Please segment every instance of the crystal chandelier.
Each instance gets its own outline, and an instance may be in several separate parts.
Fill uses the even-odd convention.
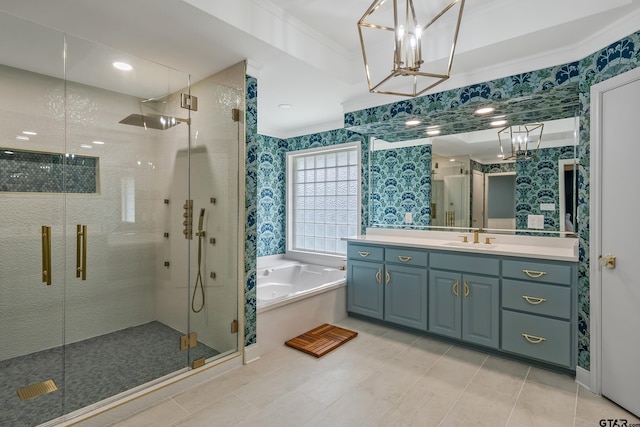
[[[419,8],[415,7],[413,0],[375,0],[358,22],[358,28],[368,84],[369,92],[407,96],[418,96],[449,78],[465,0],[435,0],[416,2]],[[388,53],[393,45],[393,55]]]

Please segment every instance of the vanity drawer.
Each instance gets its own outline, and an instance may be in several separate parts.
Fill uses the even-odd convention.
[[[439,252],[430,253],[430,268],[452,270],[462,272],[468,272],[477,274],[494,275],[499,275],[499,259],[496,257],[492,257],[469,255],[452,254]]]
[[[527,260],[503,260],[503,277],[519,279],[533,280],[538,282],[571,285],[572,281],[572,266],[567,264],[561,264],[538,262]]]
[[[569,321],[551,319],[528,314],[518,313],[507,310],[502,310],[502,349],[513,353],[572,368],[571,359],[571,330]]]
[[[349,259],[365,260],[370,261],[383,261],[384,257],[384,248],[382,247],[365,245],[353,244],[348,244],[347,254]]]
[[[406,265],[422,266],[427,267],[428,253],[425,251],[401,248],[387,248],[385,252],[385,262]]]
[[[567,319],[571,319],[571,288],[562,286],[523,282],[506,279],[503,279],[502,286],[502,307],[537,314],[545,315]]]

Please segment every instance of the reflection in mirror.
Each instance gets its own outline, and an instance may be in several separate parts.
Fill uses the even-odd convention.
[[[393,104],[387,115],[364,114],[361,120],[346,129],[368,136],[371,140],[370,173],[369,228],[429,228],[440,227],[487,228],[500,219],[500,231],[521,234],[544,234],[562,236],[576,231],[577,168],[576,149],[578,144],[577,115],[579,106],[577,85],[567,85],[513,98],[468,99],[464,105],[443,102],[443,98],[436,96],[421,98],[412,103],[404,101]],[[498,131],[506,126],[531,124],[537,122],[545,124],[540,149],[535,158],[507,162],[501,157]],[[508,196],[514,199],[513,212],[490,212],[501,218],[490,217],[485,187],[487,175],[510,173],[515,177],[515,191]],[[454,166],[446,174],[445,164]],[[453,194],[454,187],[459,189],[460,195]]]
[[[575,232],[575,220],[577,163],[575,157],[577,119],[571,118],[546,121],[539,150],[531,158],[503,161],[498,137],[498,128],[395,142],[374,139],[372,145],[370,214],[372,227],[408,227],[421,228],[448,227],[479,228],[508,231],[551,232]]]

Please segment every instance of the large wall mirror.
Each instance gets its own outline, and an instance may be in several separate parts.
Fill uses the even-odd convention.
[[[455,229],[466,228],[480,228],[497,232],[524,234],[532,233],[564,236],[576,233],[578,118],[578,93],[575,85],[512,99],[494,100],[456,108],[438,113],[423,114],[352,128],[371,137],[369,227],[380,228]],[[541,123],[540,145],[536,144],[537,132],[529,135],[530,145],[513,159],[509,147],[512,138],[498,138],[498,131],[525,125],[530,129]],[[487,113],[478,112],[480,107],[493,108]]]

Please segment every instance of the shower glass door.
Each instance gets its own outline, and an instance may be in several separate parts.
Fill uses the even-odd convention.
[[[190,246],[191,259],[187,274],[190,278],[190,330],[197,334],[199,346],[191,352],[191,364],[223,357],[238,351],[239,320],[238,307],[239,245],[244,245],[244,237],[240,230],[240,179],[244,179],[240,166],[242,144],[244,140],[244,122],[241,117],[244,107],[245,63],[241,62],[212,76],[191,83],[190,94],[197,99],[197,110],[191,110],[190,148],[188,153],[189,175],[189,180],[190,196],[194,205],[194,217],[198,216]],[[176,164],[186,164],[187,153],[178,153]]]
[[[65,411],[70,412],[134,389],[184,369],[188,366],[190,346],[180,344],[189,343],[188,274],[180,267],[189,263],[190,247],[184,233],[192,230],[193,213],[189,206],[188,170],[177,170],[175,166],[176,153],[189,150],[189,110],[181,107],[181,93],[189,91],[189,75],[92,42],[66,35],[66,140],[69,170],[65,194],[67,266],[66,272],[65,323]]]
[[[0,13],[0,89],[0,258],[0,426],[34,425],[63,414],[64,362],[64,327],[65,265],[64,179],[65,175],[64,90],[63,34]],[[27,43],[29,50],[18,44],[18,39]]]

